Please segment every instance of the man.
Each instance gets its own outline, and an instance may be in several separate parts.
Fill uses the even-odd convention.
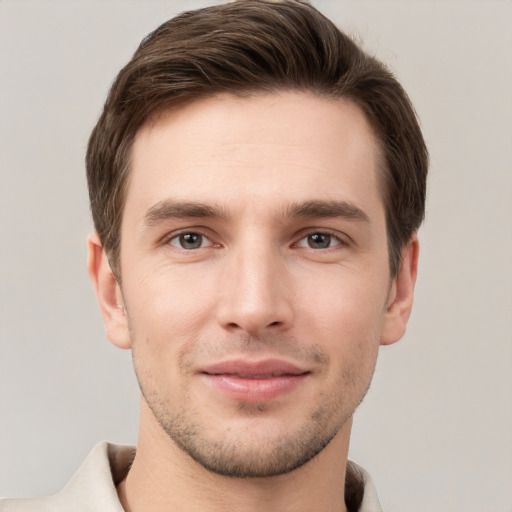
[[[347,460],[352,416],[370,385],[379,346],[394,343],[403,336],[411,309],[418,258],[417,230],[424,215],[427,152],[413,109],[403,89],[383,65],[367,55],[314,8],[299,2],[241,1],[187,13],[167,22],[147,37],[114,82],[87,149],[87,174],[95,232],[89,239],[89,268],[110,342],[131,351],[142,394],[138,449],[102,444],[95,449],[66,488],[53,497],[30,500],[5,500],[0,510],[104,511],[155,512],[165,510],[380,511],[375,490],[367,472]]]

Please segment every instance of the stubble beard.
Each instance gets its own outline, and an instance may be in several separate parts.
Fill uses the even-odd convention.
[[[151,369],[143,364],[138,364],[137,351],[135,342],[133,354],[135,369],[143,397],[158,423],[173,443],[204,468],[217,474],[229,477],[244,478],[267,478],[285,474],[294,471],[313,459],[328,445],[351,416],[364,397],[369,387],[375,362],[372,367],[365,382],[360,382],[362,368],[358,367],[346,370],[339,375],[337,384],[333,388],[339,391],[339,395],[329,390],[323,391],[309,415],[305,417],[300,425],[279,435],[259,435],[258,442],[246,432],[237,432],[232,429],[223,435],[200,420],[203,416],[201,411],[190,406],[192,402],[189,396],[181,396],[180,407],[172,409],[159,391],[160,387],[152,376]],[[237,405],[239,414],[249,417],[263,416],[268,412],[266,403],[247,403],[241,402]],[[312,359],[325,358],[323,354],[316,352]],[[216,436],[211,435],[212,430],[217,432]]]
[[[319,408],[297,432],[291,432],[275,437],[268,436],[255,444],[249,436],[245,438],[239,433],[230,432],[214,438],[210,435],[208,426],[197,422],[198,413],[191,411],[174,414],[170,411],[150,393],[143,391],[144,398],[163,430],[179,448],[206,469],[220,475],[239,478],[260,478],[273,477],[291,472],[307,463],[321,452],[335,436],[348,418],[341,422],[328,428],[323,419],[328,415]],[[265,405],[247,404],[241,403],[238,411],[248,416],[265,415]]]

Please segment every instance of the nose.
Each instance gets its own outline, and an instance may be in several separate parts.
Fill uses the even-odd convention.
[[[287,275],[285,262],[277,250],[267,247],[254,247],[249,244],[244,248],[234,252],[225,262],[225,267],[219,285],[221,291],[221,298],[218,304],[218,322],[225,330],[235,333],[245,333],[255,337],[267,333],[284,331],[290,328],[293,322],[292,289]]]

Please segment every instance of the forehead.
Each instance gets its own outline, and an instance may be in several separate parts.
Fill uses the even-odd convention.
[[[224,203],[228,208],[281,209],[284,203],[306,201],[312,199],[343,200],[368,200],[381,203],[379,189],[379,145],[365,116],[355,104],[346,100],[322,98],[311,94],[294,92],[283,92],[270,94],[256,94],[242,98],[226,94],[201,99],[176,110],[161,113],[143,126],[137,134],[132,148],[131,171],[125,208],[137,207],[138,214],[167,197],[206,202],[212,201]]]

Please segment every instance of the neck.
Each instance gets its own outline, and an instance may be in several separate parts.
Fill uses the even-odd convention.
[[[178,512],[193,512],[226,511],[249,512],[264,510],[270,512],[304,512],[314,510],[318,512],[346,512],[344,489],[351,423],[350,419],[325,449],[313,459],[301,467],[287,474],[265,478],[238,478],[228,477],[211,472],[196,462],[179,448],[174,443],[161,428],[143,401],[137,451],[133,464],[126,478],[117,488],[121,503],[127,512],[156,512],[172,510]]]

